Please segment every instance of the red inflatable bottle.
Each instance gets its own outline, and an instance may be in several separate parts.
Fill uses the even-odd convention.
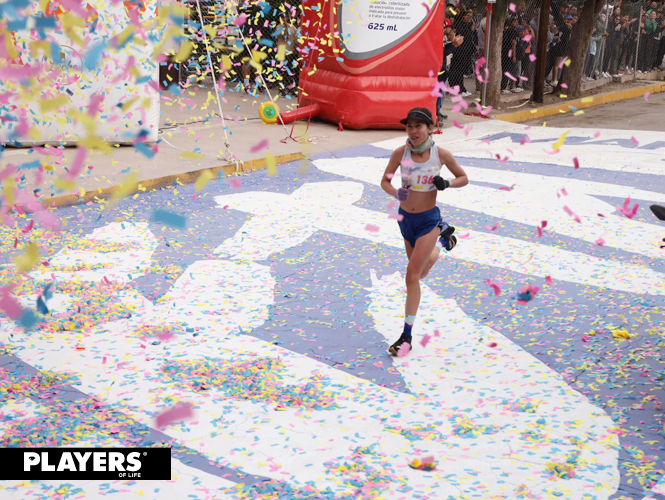
[[[436,98],[431,95],[438,72],[442,66],[444,4],[439,0],[426,1],[416,0],[326,0],[322,1],[304,0],[301,30],[303,41],[301,53],[306,63],[300,74],[301,95],[299,106],[318,104],[320,108],[319,118],[353,129],[374,128],[404,128],[399,122],[411,108],[418,106],[429,108],[435,116]]]

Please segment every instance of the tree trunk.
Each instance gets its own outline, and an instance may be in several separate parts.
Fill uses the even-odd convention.
[[[493,4],[493,12],[492,17],[489,50],[487,55],[488,59],[489,78],[488,80],[486,98],[486,105],[496,108],[500,105],[502,70],[502,47],[504,26],[510,0],[497,0],[496,4]]]
[[[599,14],[606,0],[585,0],[578,22],[574,27],[572,31],[567,53],[567,57],[571,60],[569,67],[565,66],[560,80],[555,91],[556,95],[561,92],[571,97],[579,97],[581,94],[581,86],[583,73],[592,33]],[[562,87],[563,82],[567,85],[567,89]]]

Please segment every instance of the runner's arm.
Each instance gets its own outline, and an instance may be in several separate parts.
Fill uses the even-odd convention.
[[[439,148],[439,156],[441,161],[455,177],[454,179],[450,181],[450,187],[455,188],[460,188],[468,184],[469,182],[468,178],[462,167],[458,164],[454,156],[448,151],[440,147]]]
[[[391,183],[391,179],[399,167],[400,165],[401,159],[404,153],[404,146],[403,146],[396,149],[392,154],[389,161],[388,165],[385,170],[383,177],[381,181],[381,188],[388,194],[394,198],[397,190]]]

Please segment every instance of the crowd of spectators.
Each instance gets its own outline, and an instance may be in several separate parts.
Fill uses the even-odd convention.
[[[648,1],[644,4],[641,24],[639,20],[639,4],[625,0],[610,0],[603,8],[595,23],[585,65],[583,81],[634,72],[647,72],[657,68],[665,68],[665,2]],[[451,87],[458,85],[461,93],[464,97],[480,93],[481,85],[476,74],[474,88],[467,88],[469,78],[474,78],[474,63],[484,55],[486,16],[484,10],[478,10],[470,0],[447,0],[446,13],[445,61],[443,74]],[[505,23],[501,55],[502,79],[501,85],[502,93],[516,93],[532,89],[536,57],[535,52],[539,29],[539,0],[522,0],[510,11]],[[581,5],[553,0],[547,30],[546,87],[555,87],[561,75],[562,63],[567,56],[571,34],[579,19]]]

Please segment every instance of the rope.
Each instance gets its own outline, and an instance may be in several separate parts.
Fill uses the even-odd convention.
[[[270,102],[276,107],[275,101],[274,101],[264,78],[261,71],[257,73],[268,95]],[[245,42],[245,39],[239,26],[236,26],[236,29],[239,33],[239,37],[242,41],[242,43],[251,59],[253,60],[252,52],[249,48]],[[286,133],[288,134],[288,131],[286,127],[280,114],[278,112],[278,117],[279,121],[282,125]]]
[[[211,54],[210,53],[209,43],[206,32],[204,28],[204,23],[200,4],[200,0],[196,0],[198,12],[201,24],[201,28],[207,55],[211,75],[216,95],[216,98],[219,110],[219,114],[221,118],[225,137],[225,159],[232,162],[235,157],[232,153],[230,147],[226,124],[224,119],[218,87],[214,72]]]

